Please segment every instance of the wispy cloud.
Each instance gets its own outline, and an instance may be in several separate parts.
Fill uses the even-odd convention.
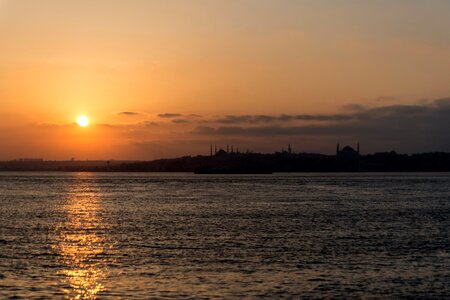
[[[162,113],[157,115],[159,116],[157,117],[164,118],[173,118],[180,117],[183,115],[179,113]]]
[[[174,119],[173,118],[172,123],[179,124],[186,124],[190,123],[190,121],[185,119]]]
[[[159,123],[154,121],[142,121],[144,122],[141,122],[138,124],[146,127],[151,127],[159,125]]]
[[[43,122],[35,124],[37,127],[46,128],[59,128],[71,126],[79,126],[75,123],[62,123],[46,122]]]
[[[128,116],[134,116],[143,115],[143,113],[142,112],[134,111],[121,111],[113,113],[117,115]]]

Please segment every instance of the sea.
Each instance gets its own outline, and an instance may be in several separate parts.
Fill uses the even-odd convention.
[[[382,298],[450,298],[450,173],[367,173],[239,175],[198,175],[186,173],[73,173],[11,172],[0,174],[0,299],[249,299]]]

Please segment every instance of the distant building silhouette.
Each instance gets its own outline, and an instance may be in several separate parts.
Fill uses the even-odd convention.
[[[346,165],[346,169],[350,171],[360,171],[360,164],[361,166],[360,159],[360,145],[358,141],[356,148],[356,150],[350,146],[345,146],[341,151],[340,146],[338,142],[336,149],[336,158],[337,156],[338,163],[343,164],[342,163]]]
[[[340,146],[340,145],[338,142],[336,149],[336,156],[340,158],[349,158],[347,159],[355,158],[359,157],[360,153],[360,145],[358,141],[357,146],[357,150],[355,150],[350,146],[345,146],[341,151]]]
[[[226,151],[222,149],[221,149],[217,151],[215,155],[218,156],[227,156],[228,153]]]
[[[186,156],[168,159],[161,159],[150,161],[83,161],[79,160],[65,161],[47,161],[40,158],[22,158],[10,161],[0,161],[0,171],[50,171],[129,172],[193,172],[235,174],[233,173],[248,174],[274,172],[356,172],[360,171],[369,172],[450,172],[450,153],[441,152],[409,154],[399,154],[394,151],[362,154],[359,141],[354,147],[348,146],[343,147],[337,142],[335,155],[330,155],[315,153],[294,153],[290,144],[283,152],[265,153],[255,153],[251,149],[243,148],[240,153],[238,148],[233,145],[232,154],[225,151],[230,145],[223,144],[223,148],[214,144],[214,157],[206,155]],[[209,149],[211,155],[213,145],[211,142]]]
[[[19,160],[19,161],[26,162],[42,162],[45,160],[41,158],[22,158],[20,159]]]

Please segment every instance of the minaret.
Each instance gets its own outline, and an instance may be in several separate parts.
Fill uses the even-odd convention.
[[[357,145],[357,151],[358,159],[357,157],[358,163],[358,172],[360,172],[361,168],[361,163],[360,158],[361,160],[360,151],[360,145],[358,140]]]
[[[288,153],[291,154],[292,152],[291,146],[292,145],[288,144]]]
[[[217,144],[215,144],[214,150],[214,154],[217,154]]]
[[[336,155],[339,155],[340,149],[340,145],[341,144],[337,143],[336,151]]]

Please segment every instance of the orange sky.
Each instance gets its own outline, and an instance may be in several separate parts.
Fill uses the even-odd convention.
[[[42,157],[48,159],[148,159],[209,152],[209,143],[232,144],[258,151],[274,151],[291,142],[298,151],[332,152],[336,141],[352,143],[360,139],[369,151],[397,149],[405,151],[450,151],[446,136],[438,130],[447,111],[447,102],[434,99],[450,97],[450,20],[446,14],[450,9],[450,2],[434,0],[362,1],[351,0],[333,1],[271,1],[265,0],[227,1],[140,1],[98,0],[94,1],[0,0],[0,159],[13,159],[21,157]],[[392,129],[367,122],[370,118],[378,120],[378,124],[400,124],[399,135],[385,134]],[[74,122],[79,114],[89,115],[91,126],[81,129]],[[414,107],[428,115],[417,116]],[[416,135],[402,134],[412,131],[421,133]],[[384,107],[390,115],[379,113]],[[406,117],[403,108],[410,108]],[[349,130],[358,127],[366,130]]]

